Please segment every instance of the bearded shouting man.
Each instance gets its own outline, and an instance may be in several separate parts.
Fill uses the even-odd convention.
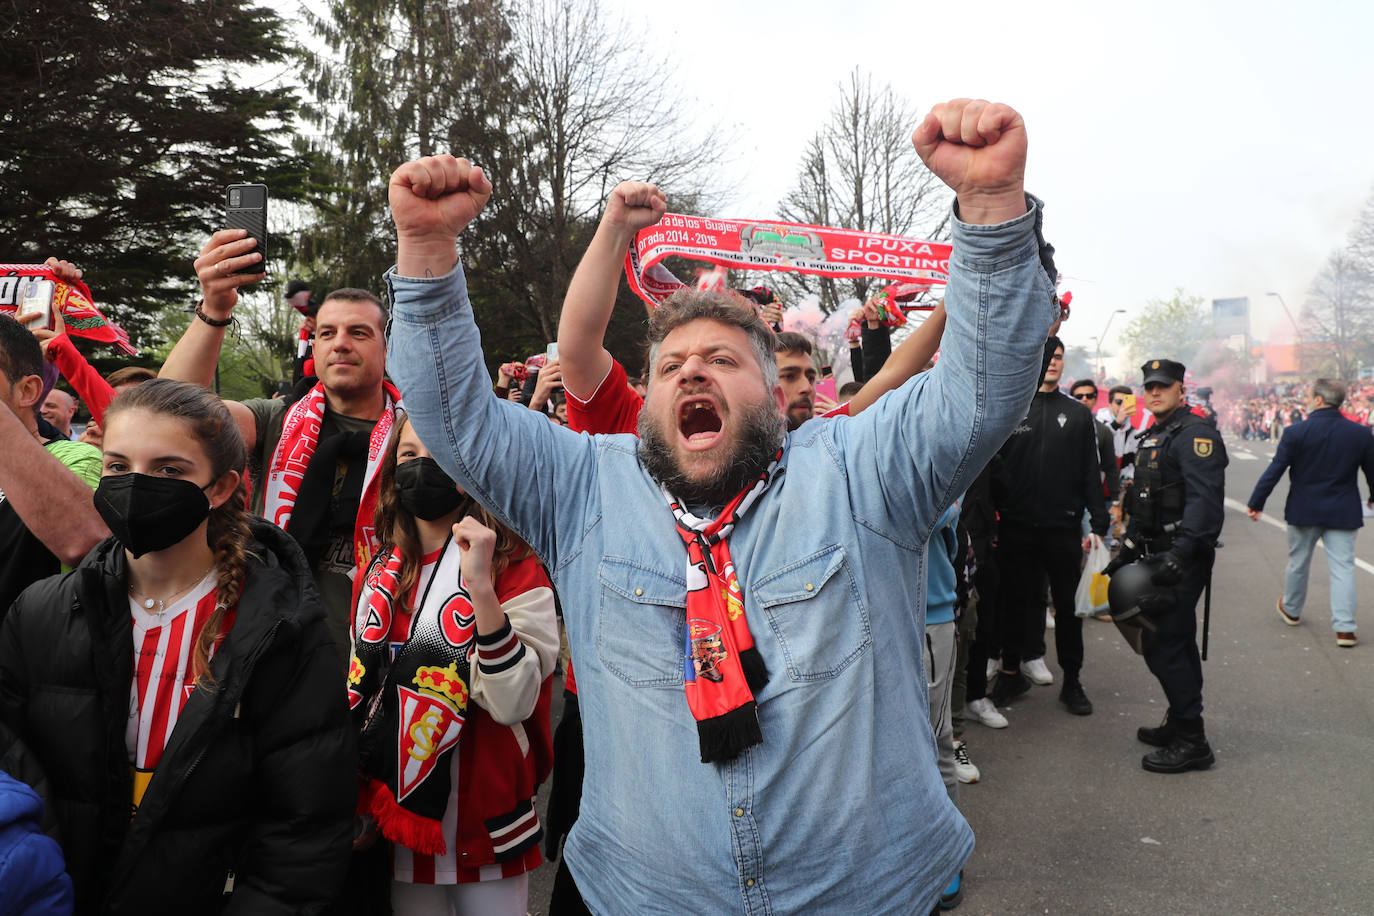
[[[671,298],[650,318],[650,384],[636,437],[577,435],[492,396],[455,241],[493,191],[486,175],[463,159],[431,157],[404,165],[391,176],[389,195],[398,235],[398,265],[386,275],[394,306],[388,361],[422,439],[452,478],[536,549],[563,595],[585,729],[586,771],[580,816],[566,843],[566,860],[591,911],[598,913],[929,913],[972,849],[972,834],[941,785],[925,696],[923,566],[932,528],[1025,413],[1039,374],[1043,341],[1056,314],[1037,202],[1022,190],[1027,137],[1021,116],[1005,105],[962,99],[936,106],[912,137],[925,164],[957,193],[942,356],[936,369],[913,379],[856,417],[787,430],[770,329],[730,297],[692,291]],[[663,195],[648,185],[610,229],[623,245],[665,211]]]

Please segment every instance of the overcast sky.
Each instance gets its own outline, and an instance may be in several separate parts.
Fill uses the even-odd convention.
[[[1298,314],[1312,278],[1330,251],[1341,244],[1364,200],[1374,192],[1374,50],[1374,5],[1326,0],[1301,3],[1161,0],[1141,5],[1064,2],[899,3],[870,0],[694,0],[690,3],[604,0],[678,62],[682,92],[706,118],[739,128],[732,170],[740,191],[732,217],[771,217],[795,177],[802,149],[838,99],[838,86],[857,64],[892,86],[922,112],[937,102],[964,95],[1006,102],[1023,113],[1030,137],[1027,188],[1046,201],[1046,230],[1074,296],[1072,320],[1061,331],[1067,342],[1090,347],[1116,307],[1133,313],[1151,298],[1168,297],[1176,286],[1207,299],[1249,295],[1256,337],[1287,323],[1271,290]],[[776,90],[752,94],[740,73],[777,72]],[[1111,350],[1128,314],[1113,321],[1106,349]]]

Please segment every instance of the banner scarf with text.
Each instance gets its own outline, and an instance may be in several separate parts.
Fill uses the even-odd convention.
[[[688,287],[660,265],[666,257],[677,256],[733,268],[768,271],[785,271],[837,278],[874,277],[927,287],[946,284],[951,244],[892,235],[776,221],[716,219],[668,213],[656,224],[637,233],[626,257],[625,269],[631,289],[652,308],[676,291]]]
[[[68,282],[57,278],[51,269],[41,264],[0,264],[0,313],[13,314],[17,311],[23,297],[23,291],[31,280],[51,280],[54,284],[53,306],[60,311],[67,333],[94,341],[111,344],[127,355],[135,356],[139,353],[132,345],[126,332],[103,316],[95,306],[89,288],[81,281]]]

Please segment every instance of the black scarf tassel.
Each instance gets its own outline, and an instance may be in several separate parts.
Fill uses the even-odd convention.
[[[702,763],[731,760],[748,747],[762,743],[762,735],[755,701],[750,702],[711,719],[697,721]]]
[[[756,647],[752,647],[740,653],[740,664],[748,686],[751,692],[755,695],[769,682],[770,676],[765,663]]]

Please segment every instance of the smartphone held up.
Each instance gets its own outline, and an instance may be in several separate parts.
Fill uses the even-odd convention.
[[[20,287],[16,317],[31,329],[53,330],[55,326],[53,311],[53,302],[57,285],[52,280],[39,278],[27,278]],[[24,320],[31,315],[41,316],[37,321],[30,323]]]
[[[234,271],[237,275],[266,273],[268,261],[267,206],[268,190],[265,184],[233,184],[226,187],[225,227],[229,229],[243,229],[259,243],[253,250],[261,254],[262,260]]]

